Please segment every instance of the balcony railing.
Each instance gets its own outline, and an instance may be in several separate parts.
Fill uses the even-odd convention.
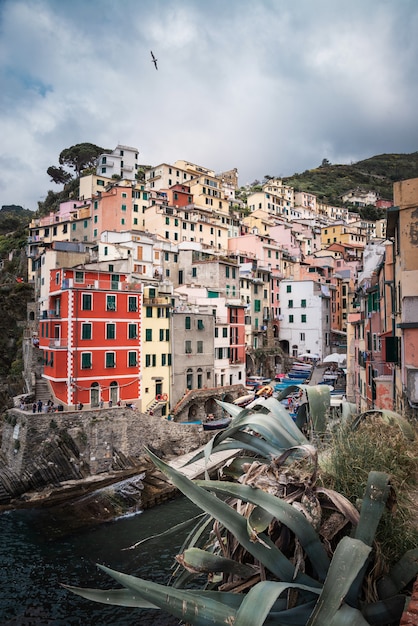
[[[54,338],[49,341],[49,348],[64,349],[68,348],[68,338]]]

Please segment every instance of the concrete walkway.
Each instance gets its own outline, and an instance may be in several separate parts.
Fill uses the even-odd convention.
[[[188,454],[181,456],[169,461],[169,465],[182,473],[186,476],[191,479],[203,477],[205,473],[205,469],[210,473],[223,466],[226,461],[236,455],[239,451],[239,449],[219,452],[212,454],[207,465],[205,467],[205,459],[203,458],[185,467],[182,467],[187,461],[195,456],[198,452],[203,451],[204,447],[202,447]]]

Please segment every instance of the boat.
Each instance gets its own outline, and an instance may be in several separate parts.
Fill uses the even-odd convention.
[[[237,398],[237,399],[233,401],[233,404],[243,407],[244,407],[255,399],[255,394],[251,393]]]
[[[229,425],[231,421],[231,417],[224,417],[226,418],[214,419],[208,419],[207,421],[203,422],[203,428],[205,431],[226,429],[225,428]]]

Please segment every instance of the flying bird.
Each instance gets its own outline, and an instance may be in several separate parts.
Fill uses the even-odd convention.
[[[152,62],[154,63],[156,71],[157,69],[158,71],[157,60],[154,55],[152,51],[151,52]]]

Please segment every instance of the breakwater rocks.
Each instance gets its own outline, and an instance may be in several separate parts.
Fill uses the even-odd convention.
[[[185,425],[163,419],[157,416],[149,416],[127,408],[34,414],[16,409],[11,409],[5,414],[2,431],[2,443],[0,457],[0,507],[7,508],[23,506],[37,502],[51,504],[77,497],[100,487],[126,480],[131,480],[131,487],[125,482],[125,489],[131,494],[135,491],[137,496],[142,489],[139,485],[149,480],[150,484],[141,497],[143,507],[149,506],[153,500],[173,490],[164,488],[164,480],[146,464],[144,455],[146,446],[162,458],[169,459],[192,451],[207,442],[210,437],[199,425]],[[143,478],[133,486],[132,478],[142,473]]]

